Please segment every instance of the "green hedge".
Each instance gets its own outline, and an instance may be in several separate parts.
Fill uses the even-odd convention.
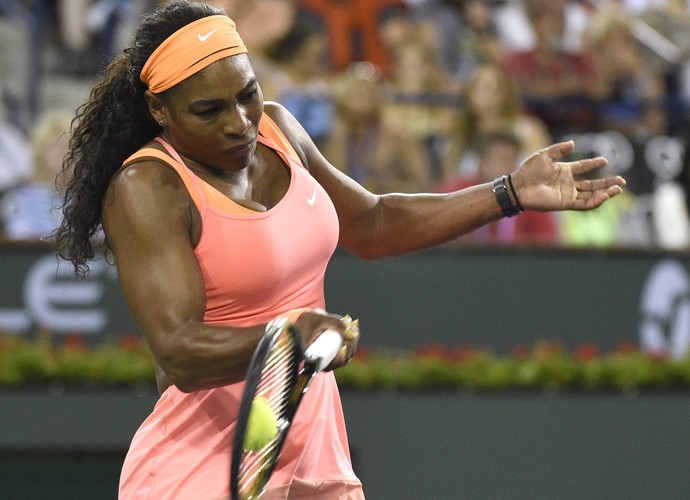
[[[75,385],[91,385],[155,383],[155,367],[152,356],[145,343],[134,335],[123,335],[116,344],[89,347],[84,344],[81,336],[73,335],[64,336],[60,345],[54,345],[50,335],[39,335],[38,340],[30,342],[20,337],[4,336],[0,335],[0,386],[11,386],[57,382]]]
[[[381,350],[357,357],[346,367],[337,372],[340,386],[370,389],[402,389],[499,390],[530,389],[591,390],[690,389],[690,359],[674,360],[642,352],[632,346],[622,346],[614,351],[602,354],[591,344],[583,345],[574,352],[567,352],[559,344],[544,342],[531,348],[518,347],[510,355],[496,356],[490,351],[467,348],[449,349],[443,346],[422,346],[412,352]]]
[[[383,389],[416,390],[420,389],[481,390],[533,389],[586,390],[690,389],[690,358],[675,360],[643,352],[630,343],[621,344],[611,352],[602,353],[593,344],[585,344],[570,353],[558,343],[544,342],[533,346],[517,346],[510,354],[497,356],[489,350],[464,347],[455,348],[439,345],[423,345],[411,351],[384,348],[372,349],[361,347],[350,365],[335,371],[341,388],[373,390]],[[59,383],[74,385],[93,385],[154,384],[155,369],[152,357],[145,343],[135,335],[124,335],[113,345],[86,346],[79,335],[63,336],[59,345],[55,345],[51,335],[39,335],[37,340],[31,342],[15,336],[0,334],[0,386]]]

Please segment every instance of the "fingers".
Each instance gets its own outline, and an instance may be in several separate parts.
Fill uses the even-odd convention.
[[[595,157],[593,158],[585,159],[568,162],[564,162],[563,164],[569,167],[574,175],[580,175],[585,174],[603,167],[608,164],[608,160],[604,157]]]
[[[609,188],[617,188],[619,189],[614,191],[622,190],[622,188],[626,183],[625,179],[619,176],[599,179],[581,180],[576,182],[575,186],[578,191],[593,191],[606,190]]]
[[[569,167],[574,175],[581,175],[603,167],[607,165],[609,161],[604,157],[598,156],[596,157],[583,159],[560,163],[563,165]],[[556,161],[573,152],[575,145],[574,141],[571,140],[554,144],[543,150],[552,160]]]
[[[607,194],[603,192],[599,192],[593,193],[583,192],[585,193],[578,193],[578,197],[575,201],[573,205],[573,210],[581,211],[585,211],[590,210],[596,208],[610,198]]]
[[[623,192],[622,185],[615,183],[616,178],[611,178],[592,181],[583,181],[579,183],[576,192],[576,197],[573,203],[572,209],[584,211],[596,208],[609,199],[622,193]]]
[[[343,344],[339,350],[337,355],[326,369],[327,370],[332,370],[347,365],[351,360],[355,354],[360,337],[359,322],[357,319],[353,320],[348,314],[340,320],[341,324],[344,328],[341,333],[343,340]]]
[[[342,335],[345,342],[341,349],[343,356],[344,365],[345,364],[349,363],[355,353],[357,345],[359,341],[360,334],[359,325],[359,320],[357,319],[353,320],[349,315],[343,317],[342,321],[345,326],[345,329]]]
[[[359,327],[359,320],[357,319],[353,320],[349,315],[345,315],[342,319],[343,324],[345,325],[345,329],[342,337],[346,340],[353,340],[358,339],[360,334]]]
[[[563,142],[557,143],[550,146],[543,150],[552,160],[557,160],[571,153],[574,149],[574,141],[570,140]]]
[[[340,358],[340,361],[339,366],[342,366],[348,364],[350,360],[350,358],[348,354],[348,350],[347,345],[343,345],[340,349],[338,353],[338,358]]]

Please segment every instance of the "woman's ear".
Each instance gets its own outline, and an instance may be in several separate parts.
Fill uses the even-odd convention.
[[[164,102],[161,97],[147,90],[144,95],[148,105],[149,111],[151,115],[155,122],[159,123],[166,123],[167,112],[167,108]]]

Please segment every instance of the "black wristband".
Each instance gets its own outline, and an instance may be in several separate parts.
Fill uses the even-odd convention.
[[[496,199],[502,210],[504,216],[508,217],[512,217],[516,215],[520,212],[519,208],[513,203],[508,192],[508,188],[506,184],[507,174],[494,180],[493,185],[493,189]]]
[[[517,193],[514,187],[511,174],[508,174],[508,182],[516,204],[518,208],[521,212],[525,210],[524,209],[520,202],[519,197],[518,199]]]

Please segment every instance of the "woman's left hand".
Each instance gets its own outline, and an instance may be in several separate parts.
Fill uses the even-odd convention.
[[[521,204],[527,210],[543,211],[566,210],[589,210],[597,207],[610,198],[621,193],[626,181],[620,176],[597,178],[589,174],[607,165],[608,161],[603,157],[598,157],[566,162],[558,160],[574,151],[574,141],[569,141],[555,144],[534,153],[522,162],[517,171],[512,174],[512,180]]]

